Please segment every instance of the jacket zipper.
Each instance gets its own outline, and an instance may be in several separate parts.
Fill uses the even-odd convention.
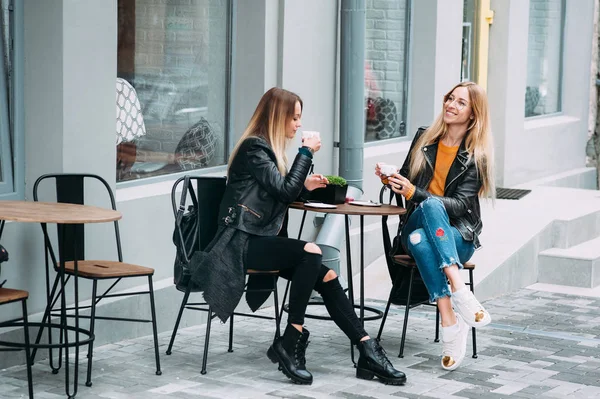
[[[262,218],[262,216],[245,205],[241,204],[239,204],[237,205],[241,207],[245,210],[251,213],[258,218]]]

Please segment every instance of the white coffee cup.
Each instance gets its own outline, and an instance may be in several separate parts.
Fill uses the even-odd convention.
[[[380,172],[381,174],[386,176],[390,176],[398,172],[398,169],[396,165],[388,164],[384,164],[380,166]]]
[[[320,132],[316,131],[303,131],[302,134],[302,140],[314,137],[316,137],[320,139]]]

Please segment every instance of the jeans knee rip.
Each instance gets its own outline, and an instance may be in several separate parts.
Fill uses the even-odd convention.
[[[410,242],[412,245],[416,245],[420,243],[422,239],[421,234],[419,233],[411,233],[409,237]]]

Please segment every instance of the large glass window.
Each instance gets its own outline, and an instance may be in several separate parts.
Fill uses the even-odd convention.
[[[366,123],[365,142],[387,139],[406,135],[406,108],[408,85],[407,76],[410,9],[410,0],[382,1],[367,2],[366,17],[365,91],[366,103]]]
[[[528,50],[527,83],[525,97],[525,116],[529,117],[559,112],[561,111],[561,96],[563,40],[565,14],[565,0],[530,0]]]
[[[118,68],[116,84],[116,104],[117,182],[220,165],[226,163],[231,26],[232,0],[118,0]]]
[[[0,154],[1,158],[0,165],[0,195],[14,192],[13,180],[14,166],[13,162],[14,146],[14,130],[13,105],[14,101],[13,90],[13,67],[14,63],[13,52],[13,45],[14,27],[12,11],[13,11],[11,0],[0,0],[1,11],[0,16],[1,37],[0,50]]]

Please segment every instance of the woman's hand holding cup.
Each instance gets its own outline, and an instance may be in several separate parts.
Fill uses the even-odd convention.
[[[388,185],[389,183],[389,177],[393,175],[397,174],[398,170],[397,166],[395,165],[381,163],[377,163],[375,173],[379,176],[381,180],[384,185]]]
[[[303,131],[302,134],[302,142],[303,146],[310,147],[313,151],[313,153],[317,152],[321,148],[321,144],[320,133],[315,131]]]

